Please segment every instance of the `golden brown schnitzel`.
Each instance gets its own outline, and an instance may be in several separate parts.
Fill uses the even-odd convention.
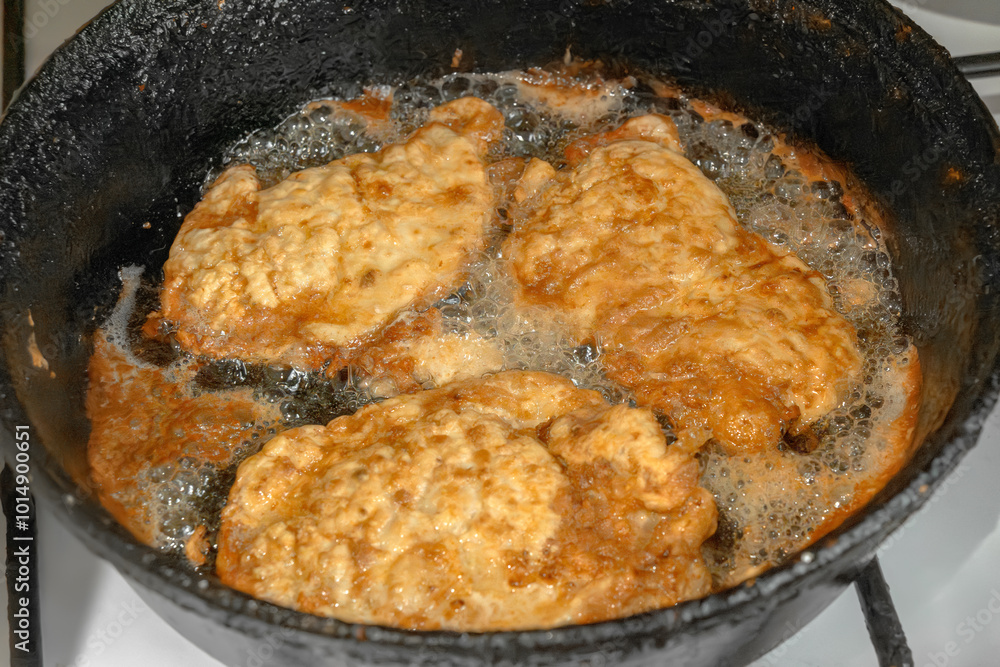
[[[782,254],[739,225],[726,196],[681,153],[674,124],[662,116],[632,118],[620,129],[580,141],[566,152],[572,168],[551,174],[515,213],[515,229],[503,246],[518,285],[516,299],[520,304],[545,306],[559,313],[581,340],[595,340],[604,348],[609,376],[633,390],[640,403],[662,411],[681,427],[708,424],[715,439],[732,451],[754,451],[778,443],[786,431],[800,429],[837,406],[860,365],[853,327],[834,309],[822,277],[792,254]]]
[[[711,583],[699,546],[715,530],[715,509],[709,493],[697,486],[698,465],[692,455],[706,437],[701,430],[683,435],[671,445],[649,410],[607,405],[597,392],[575,388],[567,379],[546,373],[511,371],[480,380],[471,380],[387,400],[321,426],[300,427],[280,434],[242,464],[223,515],[217,569],[222,581],[252,595],[292,608],[349,621],[422,629],[480,630],[546,627],[620,617],[707,594]]]

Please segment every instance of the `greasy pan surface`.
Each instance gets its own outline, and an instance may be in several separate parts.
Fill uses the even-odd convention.
[[[787,621],[805,622],[833,600],[878,544],[915,510],[976,440],[983,418],[995,399],[994,376],[997,349],[1000,176],[995,156],[999,137],[985,109],[940,48],[893,9],[881,2],[780,0],[577,3],[360,2],[351,5],[323,0],[138,0],[113,6],[58,53],[12,105],[0,128],[0,314],[3,324],[3,421],[33,425],[35,489],[89,546],[133,580],[154,607],[204,649],[229,664],[665,664],[670,658],[689,664],[744,664],[780,641]],[[794,563],[767,573],[750,586],[626,620],[547,631],[469,635],[363,628],[300,614],[251,600],[135,542],[72,479],[81,479],[88,426],[83,410],[85,370],[93,332],[109,311],[119,286],[117,269],[132,263],[158,273],[183,215],[193,207],[203,176],[229,145],[253,129],[273,125],[308,98],[358,94],[360,83],[391,83],[448,73],[455,48],[462,49],[462,70],[497,71],[539,65],[572,55],[655,73],[814,143],[833,158],[849,164],[887,214],[887,239],[903,295],[903,322],[918,345],[924,376],[921,428],[928,434],[914,460],[867,510]],[[32,332],[49,368],[34,366],[27,345]]]

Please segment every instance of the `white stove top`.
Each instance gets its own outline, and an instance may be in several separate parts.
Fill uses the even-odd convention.
[[[991,416],[980,442],[927,505],[890,539],[880,553],[880,560],[918,667],[980,667],[1000,664],[1000,448],[1000,410]],[[42,633],[45,662],[48,667],[132,667],[138,663],[146,667],[220,667],[220,663],[201,652],[150,611],[111,566],[93,556],[48,513],[39,516]],[[788,641],[752,667],[867,667],[877,664],[853,586],[815,620],[803,628],[788,627]],[[992,0],[893,0],[901,8],[956,56],[1000,50],[1000,4]],[[105,5],[107,0],[26,0],[28,71],[34,71],[46,55]],[[976,81],[976,88],[995,114],[1000,114],[1000,80]],[[7,646],[0,646],[0,666],[8,661]],[[5,593],[0,589],[0,609],[6,606]]]

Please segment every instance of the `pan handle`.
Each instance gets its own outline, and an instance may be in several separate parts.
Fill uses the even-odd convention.
[[[968,78],[974,78],[1000,75],[1000,52],[994,52],[958,57],[952,59],[961,73]]]
[[[889,590],[877,558],[873,558],[871,562],[862,569],[855,580],[855,585],[871,640],[877,656],[879,667],[913,667],[914,663],[911,651],[891,598]]]

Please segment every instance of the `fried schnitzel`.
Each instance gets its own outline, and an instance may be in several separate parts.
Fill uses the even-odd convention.
[[[428,305],[454,288],[476,252],[484,247],[494,207],[494,192],[486,173],[484,155],[503,130],[503,117],[492,105],[474,98],[462,98],[431,110],[428,122],[403,143],[390,145],[373,154],[361,153],[295,173],[277,185],[263,190],[252,166],[242,165],[225,170],[185,220],[170,250],[161,297],[161,311],[152,317],[175,328],[178,342],[195,354],[316,367],[338,350],[359,345],[389,323],[404,307]]]
[[[221,522],[217,571],[225,583],[257,597],[300,610],[350,621],[420,629],[487,630],[548,627],[625,616],[707,594],[712,581],[700,555],[700,544],[715,530],[715,509],[710,494],[697,486],[698,465],[692,455],[705,439],[702,430],[684,434],[670,446],[651,411],[606,404],[597,392],[575,388],[567,379],[541,372],[508,371],[485,379],[467,381],[391,399],[320,426],[305,426],[282,433],[241,465]]]
[[[708,424],[715,439],[732,451],[753,451],[777,444],[786,431],[796,432],[837,406],[861,363],[852,326],[834,309],[822,276],[791,254],[782,254],[740,226],[726,196],[681,153],[675,127],[665,116],[645,116],[632,119],[616,131],[582,140],[566,150],[572,168],[556,173],[514,212],[515,227],[503,248],[517,282],[516,302],[555,309],[582,340],[595,340],[604,348],[609,376],[634,391],[638,402],[664,412],[680,428]]]

